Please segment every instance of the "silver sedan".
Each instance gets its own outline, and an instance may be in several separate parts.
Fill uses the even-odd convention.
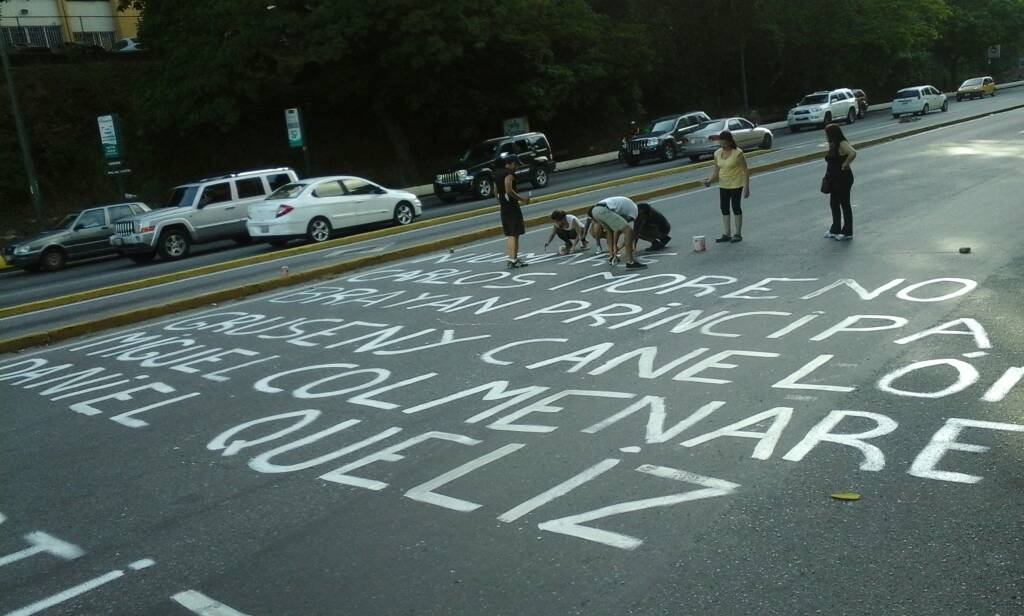
[[[687,134],[681,141],[680,154],[689,157],[691,161],[696,162],[703,156],[710,155],[720,147],[719,134],[725,130],[729,130],[739,147],[744,150],[771,148],[773,140],[772,132],[768,129],[757,125],[743,118],[734,117],[713,120],[700,125],[697,129]]]

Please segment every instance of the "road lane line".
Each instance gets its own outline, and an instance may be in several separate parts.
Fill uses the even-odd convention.
[[[190,611],[201,616],[248,616],[195,590],[188,590],[177,593],[170,598]]]
[[[30,616],[76,597],[124,576],[124,570],[114,570],[102,576],[89,580],[78,585],[14,611],[9,612],[4,616]]]
[[[71,325],[28,334],[0,341],[0,349],[7,352],[96,332],[100,329],[122,326],[178,312],[200,308],[203,304],[232,301],[251,295],[272,291],[281,287],[302,284],[321,277],[336,276],[361,268],[465,244],[498,235],[501,227],[483,227],[453,236],[443,237],[427,242],[412,245],[389,253],[363,257],[331,265],[304,270],[290,277],[267,278],[251,283],[210,292],[184,300],[180,300],[88,321],[77,322]],[[975,116],[885,136],[859,143],[857,147],[869,147],[883,145],[1024,108],[1022,104]],[[820,163],[823,153],[818,152],[768,163],[751,169],[755,175],[764,175],[809,164]],[[676,196],[701,187],[698,179],[655,189],[631,197],[637,200],[652,201],[668,195]],[[542,226],[549,221],[548,216],[536,216],[525,221],[528,227]],[[586,211],[586,206],[568,208],[570,212],[577,214]]]

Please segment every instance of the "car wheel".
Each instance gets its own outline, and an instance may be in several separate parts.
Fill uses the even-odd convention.
[[[766,150],[771,148],[772,144],[772,136],[769,134],[765,134],[762,140],[760,148]]]
[[[326,218],[320,217],[316,217],[310,221],[307,227],[307,238],[314,243],[320,243],[326,241],[331,238],[332,228],[330,223]]]
[[[544,167],[536,167],[532,170],[531,177],[531,183],[534,188],[540,189],[544,188],[548,185],[549,179],[547,171]]]
[[[283,238],[274,238],[267,241],[272,247],[279,248],[286,246],[288,244],[288,240]]]
[[[846,118],[846,124],[849,125],[854,123],[856,119],[856,114],[855,110],[851,107],[848,112]]]
[[[490,177],[482,177],[475,180],[473,191],[478,199],[487,199],[491,197],[493,193],[493,186]]]
[[[676,157],[676,151],[675,146],[671,142],[667,142],[662,149],[662,159],[667,162],[674,160]]]
[[[187,234],[183,230],[172,229],[163,233],[160,238],[158,245],[158,251],[161,257],[166,260],[174,260],[182,258],[186,256],[190,249],[190,240]]]
[[[151,262],[156,256],[156,252],[150,252],[148,253],[141,253],[129,254],[128,258],[137,264],[143,264]]]
[[[930,105],[926,103],[923,108],[921,114],[922,116],[927,115],[930,113]]]
[[[942,112],[947,112],[948,110],[948,100],[943,102],[941,109]]]
[[[48,272],[58,271],[64,267],[66,263],[66,255],[62,249],[58,248],[47,248],[41,256],[40,263],[41,269]]]
[[[410,224],[415,219],[415,212],[412,206],[406,202],[401,202],[396,205],[393,216],[393,222],[397,225],[402,226]]]

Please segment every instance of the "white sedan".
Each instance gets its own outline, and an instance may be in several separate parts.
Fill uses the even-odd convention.
[[[934,110],[940,110],[944,112],[948,110],[948,101],[946,95],[933,86],[927,85],[907,88],[901,90],[896,94],[891,107],[893,117],[897,118],[904,114],[925,115]]]
[[[390,221],[397,225],[407,225],[422,213],[421,201],[413,194],[384,188],[365,179],[349,176],[333,176],[305,179],[282,186],[262,201],[249,205],[247,229],[252,239],[268,241],[275,245],[284,245],[289,239],[304,238],[316,243],[328,240],[334,231],[364,225]]]

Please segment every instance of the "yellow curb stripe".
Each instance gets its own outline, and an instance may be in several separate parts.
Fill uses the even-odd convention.
[[[377,230],[315,244],[308,244],[288,249],[240,258],[191,269],[113,285],[0,309],[0,318],[9,317],[137,290],[237,268],[276,260],[287,257],[339,247],[448,223],[496,213],[499,209],[496,205],[430,219],[402,226]],[[531,200],[531,206],[554,200],[656,178],[709,166],[709,161],[600,183],[541,196]],[[751,153],[751,156],[766,154],[771,150]]]
[[[338,264],[313,269],[283,277],[208,294],[143,310],[120,314],[8,340],[0,341],[0,353],[51,342],[172,313],[223,300],[218,298],[227,293],[230,300],[292,284],[297,284],[320,277],[335,275],[355,268],[423,254],[432,250],[449,247],[500,234],[501,227],[490,227],[465,234]],[[386,236],[413,229],[414,225],[431,226],[443,220],[447,222],[497,212],[497,206],[390,229],[371,232],[357,236],[228,262],[154,278],[108,287],[94,291],[11,307],[0,311],[0,318],[31,311],[17,309],[27,307],[36,310],[151,286],[230,268],[217,266],[231,264],[231,268],[251,263],[265,262],[290,254],[299,254]],[[857,148],[866,148],[985,117],[1024,108],[1023,104],[857,143]],[[751,169],[751,173],[761,173],[823,158],[825,153],[820,151],[784,160],[771,162]],[[647,200],[696,188],[701,185],[700,181],[689,181],[630,196],[633,200]],[[546,215],[525,220],[526,226],[536,226],[550,221]],[[590,205],[568,210],[575,214],[587,212]],[[709,167],[711,162],[688,166],[688,170],[702,166]],[[612,182],[632,183],[638,180],[625,178]],[[536,201],[548,201],[559,197],[549,195]],[[72,301],[56,302],[74,297]],[[136,313],[144,316],[133,318]]]

